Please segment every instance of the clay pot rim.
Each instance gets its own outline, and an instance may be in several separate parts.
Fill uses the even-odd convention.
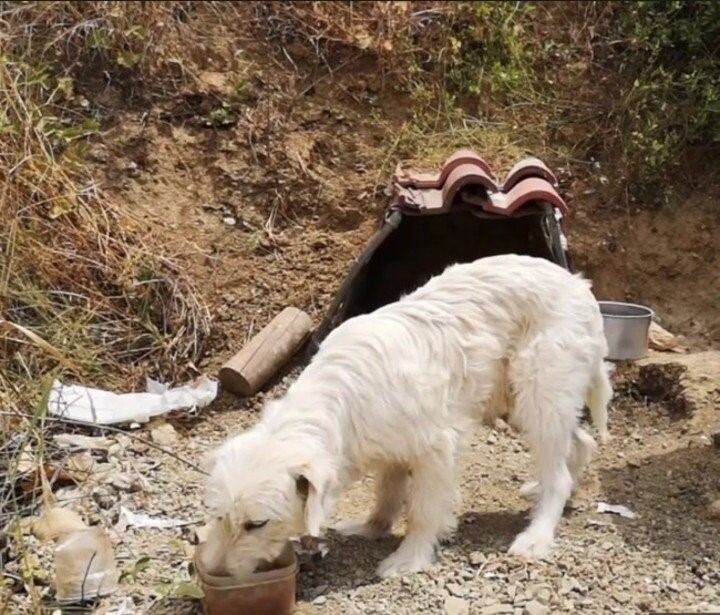
[[[229,575],[214,575],[207,572],[202,565],[199,555],[204,545],[198,545],[194,559],[195,567],[199,577],[203,584],[216,590],[233,591],[277,583],[295,576],[298,571],[298,562],[292,544],[288,543],[281,554],[277,559],[285,559],[292,562],[285,566],[267,571],[255,572],[243,582],[231,584],[235,579]]]

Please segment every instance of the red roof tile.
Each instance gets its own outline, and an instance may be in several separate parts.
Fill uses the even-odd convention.
[[[485,211],[502,215],[511,215],[520,208],[531,203],[548,203],[567,214],[567,206],[556,190],[557,179],[547,166],[538,158],[527,158],[520,161],[510,170],[503,184],[498,184],[487,162],[472,150],[462,149],[449,156],[437,174],[408,171],[398,167],[393,178],[395,202],[391,205],[408,213],[423,214],[442,213],[459,202],[481,207]]]

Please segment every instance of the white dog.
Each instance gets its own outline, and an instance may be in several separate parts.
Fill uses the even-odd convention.
[[[408,530],[398,549],[381,563],[377,572],[383,577],[419,571],[433,562],[437,543],[455,530],[456,468],[462,437],[475,420],[490,420],[501,414],[526,437],[537,467],[538,483],[525,491],[534,491],[538,501],[529,527],[514,540],[509,553],[538,559],[547,555],[565,504],[581,470],[596,447],[592,438],[579,427],[579,415],[586,402],[602,439],[607,435],[606,406],[613,392],[602,361],[607,352],[600,312],[588,282],[543,259],[505,254],[451,267],[400,301],[346,321],[326,338],[315,357],[283,398],[266,404],[261,421],[248,431],[227,441],[214,455],[206,502],[217,518],[206,545],[204,564],[210,569],[227,568],[238,575],[253,569],[259,562],[277,557],[289,537],[302,534],[318,536],[340,492],[368,472],[375,475],[376,494],[375,509],[365,523],[345,523],[340,531],[376,536],[388,533],[405,504]]]

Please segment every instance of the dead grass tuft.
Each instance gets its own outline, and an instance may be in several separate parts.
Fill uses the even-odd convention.
[[[119,69],[151,70],[151,49],[159,40],[155,33],[159,21],[182,9],[182,4],[148,3],[7,3],[0,7],[0,20],[7,34],[0,59],[0,340],[0,472],[3,476],[1,533],[10,515],[29,502],[18,496],[18,462],[31,451],[42,468],[45,429],[43,397],[54,377],[62,377],[94,385],[126,388],[137,385],[146,374],[181,379],[200,355],[209,332],[209,313],[191,284],[169,255],[145,244],[143,227],[113,203],[83,167],[80,144],[101,129],[96,119],[84,112],[73,89],[72,71],[90,58],[112,63]],[[66,70],[54,69],[56,61]]]

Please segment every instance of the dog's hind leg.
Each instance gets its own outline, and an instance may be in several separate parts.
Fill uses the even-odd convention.
[[[584,401],[585,383],[574,374],[575,365],[567,360],[567,348],[573,348],[573,340],[565,341],[561,331],[550,331],[536,338],[518,354],[511,367],[511,378],[515,395],[514,418],[522,427],[536,463],[539,488],[536,505],[530,525],[515,540],[510,548],[509,553],[532,559],[539,559],[547,556],[553,543],[555,531],[573,487],[573,477],[568,463],[586,457],[587,448],[584,438],[577,437],[578,455],[572,455],[573,441],[578,425],[578,416]]]
[[[448,441],[443,447],[429,452],[411,466],[411,482],[407,498],[407,527],[406,536],[396,551],[386,558],[378,567],[378,574],[382,577],[409,574],[423,569],[432,564],[435,559],[437,545],[440,539],[452,532],[454,525],[453,509],[454,505],[456,486],[454,445]]]
[[[584,469],[592,457],[597,448],[596,442],[584,429],[577,427],[573,434],[570,454],[568,458],[567,463],[573,482],[573,492],[577,489]],[[525,498],[530,499],[537,499],[540,492],[540,483],[536,480],[525,483],[520,489],[520,495]]]
[[[350,520],[338,523],[334,529],[343,535],[359,535],[373,539],[385,536],[391,532],[393,524],[400,513],[406,497],[409,472],[407,467],[399,464],[388,464],[379,471],[375,478],[375,489],[376,495],[375,508],[367,520]]]
[[[547,556],[554,540],[554,534],[566,502],[571,493],[573,481],[567,463],[569,449],[570,433],[555,433],[553,438],[540,438],[529,436],[534,441],[531,446],[538,467],[539,487],[536,507],[529,527],[517,536],[509,550],[510,554],[518,555],[531,559],[539,559]]]

